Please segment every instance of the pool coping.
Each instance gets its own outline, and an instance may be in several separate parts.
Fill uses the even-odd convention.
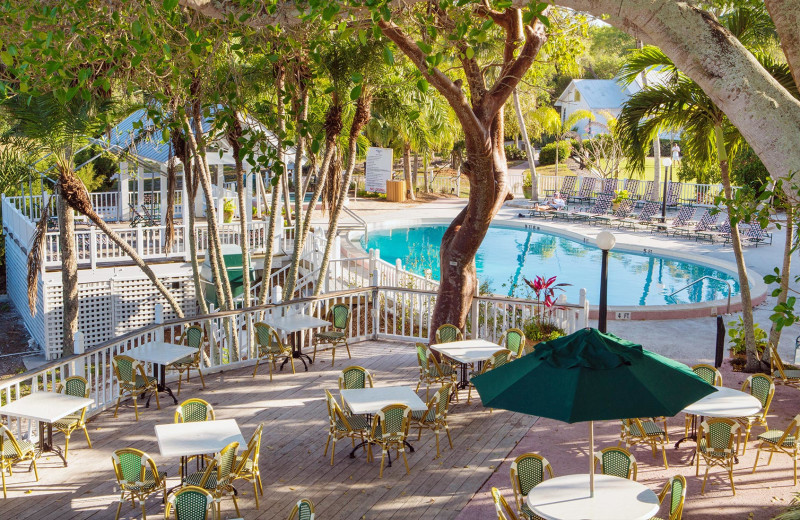
[[[687,303],[671,305],[629,306],[608,306],[608,320],[660,320],[711,317],[726,314],[727,299],[719,299],[700,303]],[[617,242],[615,250],[637,253],[653,254],[672,259],[690,261],[700,265],[726,271],[738,280],[738,269],[734,262],[716,259],[690,252],[676,253],[674,250],[656,247],[637,247],[624,242]],[[500,215],[493,220],[492,224],[531,230],[540,230],[580,242],[596,245],[595,237],[539,222],[523,222],[514,218]],[[392,218],[368,224],[368,231],[387,229],[400,226],[431,225],[450,225],[451,219],[439,217],[420,217],[416,218]],[[767,301],[768,290],[761,274],[748,268],[748,276],[750,280],[752,305],[755,307]],[[364,232],[357,230],[348,233],[346,243],[364,252],[359,241]],[[731,296],[730,312],[735,313],[743,310],[741,296]],[[598,305],[590,305],[590,318],[596,319],[598,315]]]

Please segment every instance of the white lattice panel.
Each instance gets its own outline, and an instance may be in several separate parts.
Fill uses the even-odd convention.
[[[27,301],[27,257],[14,241],[6,236],[6,260],[7,292],[11,301],[21,315],[28,330],[39,345],[45,345],[44,317],[45,313],[42,291],[42,283],[40,277],[38,286],[37,313],[35,317],[31,316]]]
[[[115,334],[120,335],[153,323],[156,303],[161,303],[164,310],[164,319],[168,320],[178,317],[153,285],[148,278],[132,280],[113,280],[113,309]],[[159,278],[172,293],[187,316],[196,315],[197,305],[195,298],[194,284],[190,276],[163,276]]]

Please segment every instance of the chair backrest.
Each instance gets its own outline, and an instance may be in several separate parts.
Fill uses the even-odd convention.
[[[436,343],[446,343],[463,340],[463,336],[461,330],[454,325],[450,324],[442,324],[437,330],[435,334]]]
[[[692,371],[710,385],[717,386],[723,386],[722,375],[715,367],[707,364],[698,364],[691,367]]]
[[[406,405],[400,403],[385,406],[374,416],[372,430],[374,435],[379,428],[384,438],[388,437],[401,438],[405,439],[408,431],[411,408]]]
[[[337,430],[337,422],[347,430],[350,431],[353,429],[343,411],[334,397],[327,389],[325,391],[331,431]]]
[[[448,413],[453,384],[451,383],[444,383],[434,395],[428,403],[428,410],[433,410],[437,421],[445,420]]]
[[[596,178],[592,177],[582,177],[579,189],[578,196],[580,198],[588,198],[594,190],[596,181]]]
[[[484,364],[482,372],[486,372],[493,369],[504,365],[511,361],[512,356],[512,352],[507,349],[501,349],[492,354],[492,356]]]
[[[194,348],[201,349],[204,336],[204,332],[201,326],[197,325],[193,325],[184,330],[183,337],[185,342],[187,346]]]
[[[615,476],[632,480],[636,480],[638,471],[635,457],[626,449],[619,447],[609,447],[595,453],[596,462],[600,462],[600,470],[602,474]]]
[[[639,222],[649,222],[656,213],[659,207],[657,203],[653,201],[647,201],[643,207],[639,215]]]
[[[15,437],[9,428],[0,422],[0,459],[4,458],[5,455],[13,453],[21,457],[22,451]]]
[[[639,189],[641,183],[639,179],[629,178],[625,180],[624,188],[627,192],[628,190],[629,198],[636,199]]]
[[[569,197],[572,196],[575,190],[576,176],[564,176],[560,190],[561,195],[565,200]]]
[[[514,356],[520,356],[525,345],[525,335],[523,331],[517,328],[512,328],[504,332],[499,341],[499,345],[511,351]]]
[[[741,390],[748,391],[754,397],[758,399],[762,406],[761,417],[765,418],[769,410],[775,391],[775,386],[773,378],[765,374],[753,374],[748,377],[743,384]]]
[[[723,221],[719,223],[717,227],[717,231],[722,234],[730,234],[731,232],[731,228],[730,221],[728,216],[726,216],[723,220]]]
[[[186,486],[178,489],[171,493],[167,499],[165,514],[165,518],[169,518],[171,510],[175,509],[175,517],[179,520],[205,520],[213,516],[214,497],[210,492],[202,488],[195,486]],[[213,511],[210,516],[209,511]]]
[[[680,474],[669,479],[658,496],[659,502],[663,504],[664,499],[669,492],[670,496],[669,509],[668,516],[668,520],[680,520],[685,500],[687,487],[685,478]]]
[[[336,304],[329,310],[329,318],[332,324],[332,327],[336,329],[343,330],[348,327],[351,315],[349,306],[344,304]]]
[[[215,457],[215,464],[213,465],[217,473],[217,477],[216,481],[218,486],[233,479],[230,478],[235,474],[236,466],[235,468],[236,454],[239,444],[238,442],[232,442],[224,447]]]
[[[366,388],[368,383],[370,388],[374,386],[372,377],[368,370],[360,366],[350,366],[343,369],[339,376],[339,389],[361,389]]]
[[[710,229],[712,216],[708,210],[705,210],[702,214],[700,218],[695,226],[694,231],[704,231]]]
[[[667,196],[667,200],[666,202],[668,206],[676,205],[677,203],[682,183],[678,182],[670,182],[668,187]]]
[[[422,343],[416,343],[417,358],[420,368],[423,373],[427,372],[428,368],[428,348]]]
[[[763,229],[758,221],[754,220],[754,221],[750,223],[747,230],[745,234],[746,237],[752,240],[760,241],[764,239],[765,235],[764,229]]]
[[[174,417],[174,423],[211,421],[215,420],[215,415],[211,404],[199,398],[191,398],[178,405]]]
[[[589,209],[589,213],[596,214],[602,214],[606,213],[611,206],[613,198],[613,194],[603,193],[599,193],[595,204]]]
[[[518,518],[498,489],[496,487],[492,487],[491,492],[498,520],[518,520]]]
[[[621,201],[616,211],[614,211],[614,216],[620,218],[626,218],[634,211],[635,201],[631,199],[626,199]]]
[[[645,200],[655,202],[658,197],[658,187],[656,183],[652,180],[647,180],[649,181],[645,181],[645,187],[643,197]]]
[[[156,467],[155,463],[149,455],[142,451],[134,448],[124,448],[115,451],[112,455],[112,460],[114,467],[117,480],[121,487],[135,486],[151,477],[157,485],[161,483],[161,478]]]
[[[140,362],[126,355],[117,355],[112,358],[112,365],[119,382],[134,383],[137,370],[142,372],[143,376],[143,369]]]
[[[552,468],[548,461],[543,457],[534,453],[526,453],[517,457],[512,463],[510,470],[510,478],[517,502],[518,509],[520,509],[525,497],[529,494],[530,490],[545,480],[545,478],[553,478],[553,473]]]
[[[313,504],[309,499],[300,499],[295,505],[288,518],[288,520],[314,520],[315,516],[315,512]]]
[[[260,446],[262,437],[263,429],[263,423],[260,423],[249,440],[248,443],[248,448],[250,448],[254,451],[251,452],[253,460],[257,465],[260,452]]]
[[[711,456],[715,456],[720,453],[724,454],[724,458],[733,457],[737,451],[733,444],[737,441],[738,433],[740,427],[738,423],[732,419],[722,418],[712,418],[706,420],[701,423],[698,433],[698,440],[704,439],[708,455],[712,451]]]
[[[262,322],[258,322],[254,325],[256,333],[255,335],[256,341],[259,347],[267,348],[271,350],[274,349],[281,349],[283,346],[277,333],[270,325]]]
[[[695,211],[695,208],[690,206],[683,206],[679,209],[675,218],[673,219],[672,224],[674,226],[684,226],[688,220],[692,217]]]
[[[617,190],[618,184],[618,179],[614,178],[606,178],[601,181],[603,186],[603,193],[609,194],[613,194]]]
[[[91,390],[87,379],[80,376],[70,376],[57,386],[57,392],[72,396],[88,398]]]

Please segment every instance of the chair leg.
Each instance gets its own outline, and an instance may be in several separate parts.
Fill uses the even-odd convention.
[[[178,385],[177,394],[175,395],[180,396],[181,386],[182,379],[182,375],[179,371]],[[187,382],[188,380],[188,370],[187,372]]]
[[[669,468],[666,455],[665,444],[662,444],[661,447],[662,454],[665,466],[665,470]]]
[[[747,427],[746,426],[745,437],[742,451],[742,455],[746,454],[747,443],[749,439],[750,431],[752,426],[749,423]]]
[[[294,359],[292,355],[290,353],[289,358],[293,374],[296,374],[294,361],[292,360]]]
[[[434,430],[436,443],[436,455],[435,459],[440,457],[440,445],[439,432],[438,428]]]
[[[136,421],[140,420],[139,419],[138,408],[137,400],[137,396],[135,395],[133,395],[133,399],[135,410]]]
[[[260,475],[260,471],[256,470],[256,477],[258,481],[259,489],[261,496],[263,496],[263,486]]]
[[[314,342],[314,348],[312,356],[312,363],[316,362],[316,357],[317,349],[318,345],[316,339]]]
[[[117,416],[118,409],[121,399],[122,395],[120,392],[120,396],[119,394],[116,405],[114,414],[114,418],[118,417]]]
[[[269,375],[271,383],[273,381],[273,377],[274,361],[272,360],[270,360],[268,364],[269,364]]]
[[[124,492],[123,492],[119,500],[117,509],[115,517],[115,520],[118,520],[120,515],[121,509],[122,504],[124,500]]]
[[[140,500],[141,504],[142,512],[142,519],[145,520],[146,520],[146,506],[145,501],[143,496]]]
[[[383,473],[385,457],[387,452],[386,448],[382,448],[382,453],[380,469],[379,474],[379,478],[382,478],[382,473]]]
[[[337,440],[335,436],[334,435],[333,440],[331,447],[331,466],[335,465],[334,464],[334,457],[336,441]]]
[[[67,459],[68,457],[68,451],[69,443],[71,435],[70,434],[65,432],[65,443],[64,458]]]
[[[733,472],[733,460],[731,460],[728,466],[728,473],[733,493],[734,497],[736,495],[735,484],[734,485]]]
[[[258,493],[257,482],[255,478],[253,480],[254,493],[256,504],[257,510],[259,507],[259,502]]]
[[[757,450],[757,452],[753,468],[752,473],[754,474],[756,470],[758,463],[761,449],[760,446]]]
[[[453,449],[453,445],[451,437],[449,430],[449,428],[446,423],[444,426],[448,439],[449,443],[451,449]]]
[[[204,380],[203,374],[199,368],[197,368],[197,371],[199,376],[201,380],[202,388],[205,389],[206,387]]]
[[[160,405],[159,392],[157,386],[156,386],[153,391],[154,391],[156,399],[157,407],[158,410],[160,410]]]
[[[332,357],[331,367],[333,367],[335,363],[335,357],[336,347],[335,345],[331,347]]]
[[[400,452],[402,455],[403,459],[405,463],[407,474],[410,474],[410,470],[405,451],[404,447],[400,447]],[[437,454],[438,452],[438,435],[437,437]]]
[[[418,383],[416,387],[415,392],[418,392],[421,384],[422,382],[421,378],[418,382]]]
[[[347,342],[345,341],[344,345],[345,345],[347,353],[349,358],[352,359],[352,358],[351,354],[349,350],[349,346]]]
[[[708,473],[710,468],[708,467],[707,466],[705,473],[703,481],[701,488],[701,495],[704,494],[704,490],[706,483],[708,475]]]
[[[238,502],[234,493],[231,494],[235,508],[237,516],[237,517],[241,517],[241,515],[240,511],[238,507]]]
[[[323,455],[325,456],[327,455],[327,451],[329,446],[331,437],[330,432],[327,438]]]
[[[260,360],[261,359],[257,359],[254,369],[253,373],[253,377],[257,376],[256,375]]]
[[[4,467],[0,467],[0,477],[2,477],[2,484],[4,499],[8,498],[7,497],[6,482],[5,473],[5,469]]]

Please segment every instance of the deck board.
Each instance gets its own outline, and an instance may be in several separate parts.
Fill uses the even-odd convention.
[[[256,510],[252,486],[239,480],[241,515],[247,519],[285,519],[298,498],[307,497],[313,501],[321,517],[332,519],[381,519],[454,518],[534,422],[534,418],[502,411],[489,412],[476,401],[466,406],[466,392],[461,392],[461,402],[452,404],[449,422],[455,449],[450,449],[445,434],[441,438],[441,458],[435,459],[434,433],[425,430],[419,442],[413,429],[411,441],[417,451],[407,454],[411,472],[407,476],[401,459],[384,470],[384,479],[378,479],[380,452],[373,450],[377,461],[368,464],[362,451],[350,460],[351,443],[339,441],[333,467],[329,455],[323,456],[328,424],[323,389],[328,389],[338,398],[338,371],[350,364],[362,365],[372,371],[376,386],[404,384],[415,388],[418,375],[415,350],[410,343],[369,341],[352,345],[352,361],[341,352],[335,368],[331,368],[329,354],[322,353],[306,373],[298,363],[296,376],[288,368],[276,374],[270,383],[267,368],[262,366],[254,379],[251,367],[206,376],[207,389],[201,389],[198,376],[183,385],[180,398],[200,397],[212,403],[218,418],[236,418],[247,440],[259,423],[264,423],[260,464],[265,491]],[[178,485],[178,461],[160,457],[154,434],[154,425],[173,422],[174,407],[168,398],[162,398],[162,409],[140,409],[140,421],[135,423],[132,405],[124,402],[116,419],[112,409],[93,418],[89,424],[94,449],[89,450],[81,433],[72,435],[69,467],[63,468],[58,459],[42,460],[39,484],[20,466],[8,480],[9,498],[0,502],[0,518],[49,520],[114,518],[118,494],[110,460],[113,450],[131,445],[152,455],[160,470],[168,472],[168,487]],[[160,498],[149,499],[146,512],[153,517],[164,514]],[[141,518],[141,509],[123,503],[121,518]],[[236,516],[231,500],[223,502],[223,519]]]

